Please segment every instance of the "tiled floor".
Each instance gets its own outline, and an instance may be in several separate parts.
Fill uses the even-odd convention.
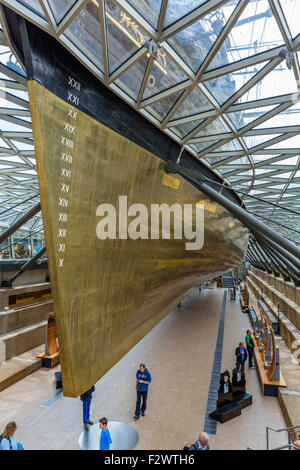
[[[182,449],[184,445],[195,440],[203,427],[212,367],[223,297],[224,289],[203,289],[200,294],[196,289],[182,302],[182,306],[171,313],[137,345],[97,383],[91,407],[91,418],[95,421],[104,415],[110,420],[131,423],[139,432],[139,441],[135,449]],[[52,406],[45,408],[45,402],[56,394],[54,373],[59,367],[53,370],[41,369],[27,377],[0,393],[0,432],[8,420],[15,420],[18,426],[17,437],[26,449],[79,449],[78,439],[82,429],[82,404],[79,398],[75,399],[63,397],[53,402]],[[222,425],[218,424],[216,437],[211,439],[211,448],[216,449],[245,449],[248,445],[258,449],[265,448],[264,436],[266,424],[284,428],[285,424],[277,398],[262,397],[255,370],[250,370],[247,374],[247,391],[253,394],[253,405],[243,411],[241,416]],[[249,325],[247,314],[242,314],[238,301],[234,302],[227,299],[225,321],[224,346],[222,368],[231,370],[234,366],[234,349],[240,339],[244,339],[245,331]],[[152,375],[146,415],[136,423],[132,421],[135,405],[135,372],[141,361],[146,363]],[[280,437],[280,442],[275,440],[274,445],[283,443]]]

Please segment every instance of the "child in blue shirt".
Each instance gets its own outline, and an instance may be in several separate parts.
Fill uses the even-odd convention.
[[[110,450],[110,444],[112,444],[111,437],[108,429],[107,428],[108,419],[104,417],[99,420],[99,426],[102,431],[101,430],[100,445],[100,450]]]
[[[17,428],[17,426],[15,422],[12,422],[8,423],[0,437],[0,450],[18,450],[18,442],[14,434]]]

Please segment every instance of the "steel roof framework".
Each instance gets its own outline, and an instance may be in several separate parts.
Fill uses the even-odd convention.
[[[296,243],[300,243],[300,234],[292,229],[300,229],[300,169],[299,165],[300,145],[300,103],[299,99],[300,79],[299,57],[300,43],[300,30],[295,30],[296,19],[300,13],[296,0],[79,0],[0,0],[2,4],[8,6],[55,37],[96,76],[123,99],[219,175],[234,189],[242,192],[248,210]],[[1,138],[5,144],[5,148],[0,147],[0,201],[7,207],[38,192],[33,149],[25,149],[28,144],[32,145],[28,100],[20,97],[20,92],[26,93],[26,78],[2,63],[0,71],[6,78],[1,80],[0,97],[8,102],[8,107],[0,107],[0,119],[22,127],[25,131],[1,130]],[[2,18],[3,31],[0,36],[2,47],[9,46],[4,18]],[[283,88],[282,82],[287,82],[287,93],[275,93]],[[15,209],[6,214],[6,218],[19,215]],[[121,55],[120,42],[129,49]],[[229,95],[224,88],[233,86]],[[254,195],[268,202],[252,199]],[[196,29],[201,31],[200,44]],[[200,59],[193,53],[199,51]],[[284,209],[294,209],[293,214]],[[240,44],[241,36],[246,45]],[[89,29],[94,31],[92,39]],[[91,45],[97,45],[96,52]],[[11,102],[15,108],[9,108]]]

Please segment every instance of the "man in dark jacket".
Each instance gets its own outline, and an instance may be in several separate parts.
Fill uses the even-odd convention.
[[[146,411],[147,401],[148,387],[151,381],[151,375],[147,369],[145,364],[141,363],[139,369],[136,374],[136,383],[137,397],[135,414],[133,418],[135,420],[140,419],[140,412],[143,417]],[[143,398],[142,408],[141,406],[141,400]]]
[[[83,403],[83,418],[84,430],[88,432],[88,425],[93,425],[93,422],[89,420],[90,414],[90,408],[92,396],[92,394],[95,390],[94,386],[91,387],[91,388],[81,395],[80,394],[80,398]]]
[[[242,370],[244,373],[244,364],[247,359],[247,352],[242,342],[240,342],[238,347],[237,347],[235,351],[236,361],[236,365],[237,371],[240,371],[240,365]]]

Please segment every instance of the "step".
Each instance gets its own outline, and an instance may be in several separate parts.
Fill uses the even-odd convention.
[[[50,298],[48,293],[45,299],[35,300],[34,297],[35,295],[39,296],[43,292],[50,291],[50,297],[51,295],[51,286],[50,282],[34,284],[17,286],[12,288],[0,288],[0,308],[8,307],[10,306],[14,307],[18,304],[21,306],[35,303],[36,301],[47,300]],[[25,296],[29,296],[27,300]]]
[[[44,345],[40,345],[18,356],[12,358],[0,364],[0,392],[35,371],[41,367],[42,361],[36,357],[36,356],[44,351]]]
[[[47,320],[43,320],[34,324],[0,336],[0,363],[6,361],[14,356],[17,356],[35,347],[45,343],[46,335]]]
[[[33,305],[26,306],[0,311],[0,335],[6,334],[10,332],[14,331],[18,329],[47,319],[49,314],[49,313],[53,312],[53,300],[47,300]]]

